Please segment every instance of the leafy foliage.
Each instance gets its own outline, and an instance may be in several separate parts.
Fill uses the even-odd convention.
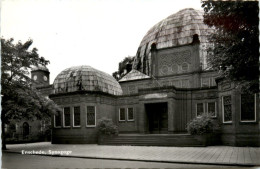
[[[2,115],[6,124],[13,119],[17,119],[25,118],[32,119],[33,117],[40,118],[44,115],[50,116],[52,112],[53,114],[58,108],[58,106],[54,104],[54,102],[44,97],[35,89],[31,87],[32,80],[29,76],[29,72],[32,65],[46,65],[50,62],[39,56],[36,47],[29,51],[29,48],[33,42],[32,40],[28,40],[27,42],[23,43],[19,41],[17,44],[13,44],[13,39],[6,40],[2,38],[1,40],[2,56],[1,78],[2,90],[1,92],[2,96]]]
[[[242,85],[245,90],[253,92],[257,92],[259,88],[259,83],[258,85],[259,77],[259,31],[258,27],[259,21],[258,15],[259,9],[257,1],[211,1],[202,1],[202,6],[204,9],[204,22],[211,27],[213,27],[217,30],[212,34],[210,38],[212,45],[208,50],[208,61],[214,69],[218,69],[222,72],[224,77],[237,82],[238,84]]]
[[[123,76],[132,70],[132,66],[134,59],[134,57],[128,56],[129,57],[125,57],[124,60],[119,63],[118,71],[114,72],[112,75],[116,80],[120,80]]]
[[[115,125],[113,123],[111,119],[103,118],[99,121],[98,126],[98,128],[99,134],[104,135],[110,136],[111,135],[118,135],[118,127]]]
[[[1,53],[2,59],[1,66],[1,82],[2,88],[1,92],[2,98],[2,111],[1,115],[2,125],[2,133],[4,136],[4,124],[8,124],[12,120],[19,120],[23,118],[32,119],[40,119],[45,117],[49,117],[52,113],[56,113],[57,110],[60,110],[58,106],[52,101],[47,98],[43,97],[37,90],[31,87],[32,81],[29,75],[31,66],[46,65],[50,62],[44,58],[38,55],[36,47],[29,51],[29,49],[33,42],[32,40],[29,40],[24,43],[20,42],[20,41],[15,45],[12,38],[7,40],[1,38]]]
[[[28,75],[29,75],[29,71],[28,71],[31,67],[33,65],[37,66],[39,64],[46,65],[50,62],[44,59],[44,57],[40,57],[37,52],[38,50],[35,48],[29,51],[29,49],[33,42],[32,40],[28,40],[27,42],[23,43],[20,41],[16,44],[12,44],[14,40],[12,38],[7,40],[1,38],[1,46],[2,66],[1,64],[2,75],[1,73],[2,78],[1,83],[4,84],[12,84],[16,82],[18,82],[22,85],[24,85],[28,87],[28,85],[31,80]]]
[[[219,128],[219,123],[215,121],[207,114],[204,114],[198,118],[194,118],[192,121],[187,124],[187,129],[190,134],[195,135],[200,135],[208,133],[212,133],[217,129]]]

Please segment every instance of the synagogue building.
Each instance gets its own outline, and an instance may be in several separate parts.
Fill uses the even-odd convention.
[[[188,8],[171,15],[153,26],[145,35],[138,48],[131,71],[118,81],[108,74],[87,65],[66,68],[58,74],[53,83],[51,93],[48,89],[49,84],[40,87],[42,91],[50,92],[49,97],[64,110],[52,116],[52,143],[98,143],[98,132],[97,125],[99,120],[103,118],[112,119],[113,123],[119,127],[119,138],[126,136],[127,143],[121,138],[122,144],[134,144],[147,136],[148,140],[143,139],[143,144],[150,145],[159,145],[168,139],[169,146],[175,143],[184,146],[190,141],[195,142],[193,138],[187,134],[187,123],[205,113],[210,115],[212,119],[221,122],[221,127],[218,132],[218,144],[240,146],[259,146],[260,139],[259,106],[259,95],[244,95],[235,84],[221,77],[218,71],[213,70],[207,63],[207,54],[206,49],[209,44],[207,38],[214,30],[203,23],[203,11]],[[157,138],[161,138],[154,142],[150,141]],[[184,140],[178,142],[176,138]]]

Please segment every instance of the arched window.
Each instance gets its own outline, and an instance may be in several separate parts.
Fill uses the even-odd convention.
[[[199,43],[200,42],[198,34],[194,34],[193,36],[193,40],[192,43]]]
[[[157,50],[156,49],[156,43],[153,43],[151,46],[151,51]]]

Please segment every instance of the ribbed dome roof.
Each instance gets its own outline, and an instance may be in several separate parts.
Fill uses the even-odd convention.
[[[122,94],[122,90],[119,84],[112,76],[108,74],[93,68],[89,66],[74,66],[76,67],[71,67],[64,70],[59,74],[58,74],[53,83],[54,89],[55,94],[60,93],[72,92],[77,91],[100,91],[111,94],[116,95],[120,95]]]
[[[200,41],[200,45],[201,49],[205,48],[207,44],[207,36],[214,30],[203,23],[203,11],[197,10],[191,8],[187,8],[169,16],[152,27],[146,34],[142,40],[139,47],[134,61],[133,68],[138,70],[148,75],[151,75],[151,54],[150,52],[151,46],[154,42],[156,44],[156,48],[159,49],[178,46],[192,43],[193,35],[197,34]],[[205,52],[201,52],[200,59],[202,64],[206,69],[206,59]]]

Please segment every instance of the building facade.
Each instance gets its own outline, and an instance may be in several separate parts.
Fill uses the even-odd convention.
[[[195,118],[199,118],[204,113],[210,114],[214,120],[218,121],[222,124],[219,132],[220,142],[224,145],[247,146],[260,146],[259,101],[259,95],[244,95],[235,84],[220,77],[218,73],[210,68],[207,61],[205,48],[210,44],[206,41],[208,36],[214,30],[206,26],[203,22],[203,12],[192,9],[184,9],[175,14],[171,15],[151,28],[144,37],[137,51],[134,62],[132,71],[127,74],[117,82],[112,76],[88,66],[81,66],[68,68],[61,72],[55,79],[53,85],[53,92],[49,97],[56,103],[61,106],[63,110],[52,117],[52,143],[97,143],[98,137],[98,131],[97,126],[99,119],[106,118],[112,119],[113,123],[117,125],[120,134],[128,133],[137,134],[172,134],[187,133],[187,123]]]

